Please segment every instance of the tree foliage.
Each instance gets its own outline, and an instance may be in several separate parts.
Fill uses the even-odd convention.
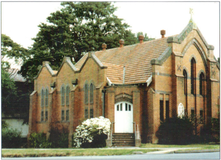
[[[19,81],[19,84],[12,79],[12,74],[17,74],[16,69],[15,70],[10,67],[11,62],[7,61],[12,59],[19,65],[23,63],[23,62],[30,58],[30,54],[28,50],[29,49],[24,48],[20,45],[14,42],[10,37],[3,34],[1,36],[2,43],[1,48],[2,53],[1,58],[1,79],[2,93],[1,97],[2,103],[2,112],[6,115],[14,116],[14,114],[19,114],[25,117],[25,122],[29,121],[28,120],[29,96],[31,90],[32,92],[31,84],[22,82],[22,85]],[[30,89],[25,89],[28,87]]]
[[[9,96],[12,95],[16,95],[16,87],[14,82],[11,78],[10,80],[10,74],[4,69],[3,64],[2,62],[1,67],[1,77],[2,93],[2,106],[9,105],[10,103]],[[4,114],[4,111],[3,112]]]
[[[30,56],[28,51],[29,50],[16,43],[8,36],[4,34],[1,34],[1,43],[2,41],[1,48],[1,58],[3,62],[5,57],[10,58],[12,58],[10,59],[14,58],[16,63],[19,63],[19,61],[23,61],[27,60]]]
[[[4,121],[2,121],[2,148],[17,148],[21,147],[22,143],[21,132],[16,129],[14,129],[10,128],[6,122]]]
[[[15,58],[16,62],[17,61],[20,59],[25,59],[25,55],[26,55],[27,51],[26,49],[21,47],[20,45],[12,41],[11,38],[3,34],[1,34],[1,43],[2,41],[1,48],[1,77],[2,95],[2,103],[3,105],[7,105],[10,103],[9,99],[9,95],[16,95],[16,89],[14,81],[10,78],[10,73],[9,75],[8,71],[10,67],[10,63],[4,60],[6,59],[3,58]]]
[[[42,61],[50,61],[51,65],[53,69],[58,69],[61,63],[64,56],[68,56],[73,58],[75,63],[80,59],[85,52],[100,50],[103,43],[107,43],[107,48],[119,47],[119,39],[124,39],[126,45],[137,43],[137,39],[135,35],[131,31],[127,29],[130,26],[127,24],[122,22],[122,19],[119,19],[114,13],[117,9],[109,2],[63,2],[60,4],[64,7],[61,10],[51,13],[47,19],[49,23],[41,23],[39,26],[40,30],[35,38],[33,38],[34,42],[32,49],[30,50],[30,54],[35,56],[24,63],[21,69],[22,75],[30,79],[37,75],[38,71],[38,67],[42,64]]]

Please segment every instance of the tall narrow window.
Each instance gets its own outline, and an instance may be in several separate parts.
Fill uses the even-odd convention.
[[[43,123],[44,119],[44,106],[45,102],[44,104],[45,97],[45,93],[43,88],[41,91],[41,120]]]
[[[46,89],[45,94],[45,105],[47,108],[48,104],[48,98],[49,94],[48,89]]]
[[[166,119],[169,119],[169,101],[167,99],[166,104]]]
[[[195,82],[196,68],[196,62],[194,58],[192,58],[191,61],[191,94],[195,94]]]
[[[44,121],[44,111],[42,109],[41,114],[41,121]]]
[[[48,111],[45,111],[45,121],[49,120],[48,119]]]
[[[187,92],[187,74],[186,70],[183,70],[184,82],[184,93],[186,96]]]
[[[90,118],[93,118],[93,108],[91,108],[90,111]]]
[[[68,85],[66,88],[66,106],[69,106],[69,99],[70,87]]]
[[[201,73],[199,79],[199,88],[200,86],[199,91],[200,91],[200,95],[203,95],[203,89],[204,91],[203,87],[203,83],[204,75],[205,74]]]
[[[65,104],[65,89],[62,85],[61,92],[61,105],[64,106]]]
[[[66,110],[66,121],[69,121],[69,110]]]
[[[44,107],[44,90],[42,88],[41,93],[41,107]]]
[[[65,118],[65,115],[63,114],[65,114],[64,111],[65,110],[62,110],[61,119],[63,122]]]
[[[164,103],[163,105],[163,100],[160,100],[160,121],[164,121],[164,114],[163,109],[164,111],[163,107]]]
[[[200,109],[200,123],[203,123],[204,120],[203,115],[203,111],[204,110]]]
[[[94,88],[92,82],[90,85],[90,104],[93,104],[93,99],[94,97],[93,92]]]
[[[126,102],[125,105],[125,111],[128,111],[128,107]]]
[[[191,120],[193,121],[195,117],[195,111],[192,107],[191,112]]]
[[[85,117],[87,120],[88,116],[88,108],[85,108]]]
[[[88,84],[85,84],[85,97],[84,95],[85,99],[85,104],[88,104]]]

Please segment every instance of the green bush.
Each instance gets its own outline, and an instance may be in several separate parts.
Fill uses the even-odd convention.
[[[193,125],[189,119],[187,118],[183,118],[183,119],[176,117],[172,117],[174,118],[169,118],[169,119],[161,123],[161,124],[156,134],[156,135],[158,138],[158,143],[163,144],[186,144],[193,143],[194,138],[193,133]]]
[[[53,148],[68,148],[68,129],[63,127],[62,130],[60,130],[56,127],[52,127],[50,131],[50,136],[49,141],[50,141],[52,145],[50,146]]]
[[[208,124],[202,127],[200,131],[200,135],[202,139],[202,140],[204,143],[213,142],[219,142],[220,140],[220,118],[212,118],[211,120],[211,124]]]
[[[84,148],[96,148],[105,147],[106,145],[106,143],[107,135],[103,133],[101,134],[96,133],[96,135],[94,132],[93,141],[91,142],[86,142],[82,143],[81,147]]]
[[[28,140],[29,140],[30,146],[32,148],[50,148],[51,146],[51,141],[50,143],[47,139],[46,141],[46,134],[44,133],[35,133],[35,132],[31,134]]]
[[[17,148],[21,147],[22,143],[21,132],[17,131],[19,130],[8,128],[6,125],[4,128],[3,126],[2,133],[2,148]]]
[[[4,121],[2,121],[2,129],[9,127],[8,126],[8,124]]]

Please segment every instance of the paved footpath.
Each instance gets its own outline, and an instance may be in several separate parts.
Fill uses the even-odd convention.
[[[178,148],[148,148],[132,147],[111,147],[107,149],[157,149],[158,151],[147,152],[146,154],[160,154],[175,153],[197,153],[212,152],[220,152],[220,149],[199,149],[200,147]],[[142,154],[142,152],[136,152],[135,150],[134,154]]]

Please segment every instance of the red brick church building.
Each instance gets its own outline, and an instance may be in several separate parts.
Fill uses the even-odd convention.
[[[69,140],[78,125],[85,119],[102,116],[109,118],[112,123],[112,133],[139,133],[142,142],[146,142],[157,143],[157,138],[155,134],[158,129],[160,122],[170,117],[188,115],[188,116],[195,115],[201,118],[203,124],[209,123],[212,117],[218,117],[220,89],[219,69],[219,65],[213,54],[214,47],[207,43],[197,26],[191,20],[181,33],[170,37],[164,37],[165,31],[161,30],[162,38],[154,40],[143,42],[143,36],[139,36],[140,43],[127,46],[123,45],[124,41],[120,40],[119,48],[107,49],[105,44],[102,45],[103,50],[87,53],[74,65],[69,57],[64,57],[63,62],[57,71],[51,69],[49,62],[44,62],[41,69],[35,79],[34,86],[34,91],[30,96],[30,105],[29,134],[33,132],[44,132],[48,135],[52,125],[59,127],[66,127],[69,131]]]

